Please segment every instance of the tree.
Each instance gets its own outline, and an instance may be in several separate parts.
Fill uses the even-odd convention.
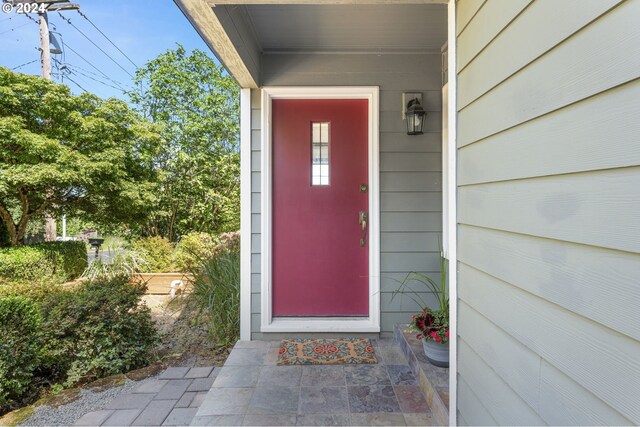
[[[0,216],[10,240],[14,245],[22,242],[29,222],[45,213],[75,215],[100,223],[135,223],[145,221],[156,198],[156,174],[154,162],[160,145],[160,127],[148,122],[123,102],[115,99],[103,100],[91,94],[72,95],[68,87],[33,76],[14,73],[0,66]]]
[[[129,94],[133,104],[148,118],[164,125],[164,139],[166,143],[157,162],[162,171],[160,202],[146,233],[163,235],[172,240],[179,234],[185,234],[191,231],[220,232],[238,230],[239,223],[239,88],[233,79],[224,73],[223,69],[202,51],[195,50],[189,54],[179,44],[176,49],[166,51],[137,71],[135,82],[142,92],[133,92]]]

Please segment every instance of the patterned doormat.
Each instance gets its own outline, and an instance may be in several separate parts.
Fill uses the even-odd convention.
[[[313,365],[336,364],[377,364],[377,359],[371,341],[367,338],[345,338],[343,339],[290,339],[282,340],[279,351],[277,365]]]

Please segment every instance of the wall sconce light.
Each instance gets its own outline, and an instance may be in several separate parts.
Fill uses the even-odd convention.
[[[403,93],[403,119],[406,120],[407,128],[407,135],[419,135],[423,134],[424,120],[426,116],[426,112],[421,104],[422,98],[422,93]]]

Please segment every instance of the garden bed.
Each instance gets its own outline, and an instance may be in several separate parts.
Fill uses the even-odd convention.
[[[143,282],[147,284],[146,294],[151,295],[168,295],[171,290],[171,283],[176,280],[180,280],[184,282],[187,287],[193,282],[193,277],[191,274],[179,272],[171,272],[169,273],[138,273],[133,276],[132,281],[135,282]]]

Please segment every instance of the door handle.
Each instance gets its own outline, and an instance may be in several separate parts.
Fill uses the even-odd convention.
[[[362,235],[360,241],[360,246],[363,247],[366,245],[367,232],[368,222],[368,213],[365,211],[360,211],[359,214],[359,223],[361,227],[362,231]]]

